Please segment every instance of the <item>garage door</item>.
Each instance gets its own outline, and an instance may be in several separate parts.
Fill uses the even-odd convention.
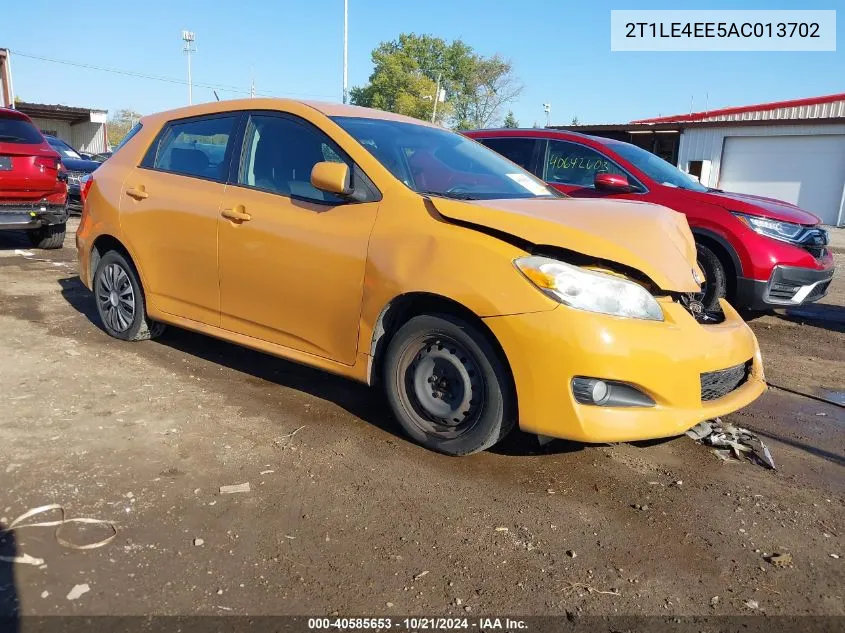
[[[814,135],[804,136],[726,137],[720,170],[719,187],[723,190],[771,197],[791,202],[819,216],[824,223],[834,225],[845,221],[845,214],[842,210],[845,185],[845,135]]]

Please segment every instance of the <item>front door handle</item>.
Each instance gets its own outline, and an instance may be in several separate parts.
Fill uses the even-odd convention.
[[[251,215],[245,212],[243,205],[237,205],[230,209],[226,209],[222,210],[221,215],[226,218],[235,222],[243,222],[251,220]]]
[[[149,194],[145,190],[144,186],[140,185],[139,187],[135,188],[127,188],[125,193],[131,197],[135,198],[136,200],[140,200],[148,198]]]

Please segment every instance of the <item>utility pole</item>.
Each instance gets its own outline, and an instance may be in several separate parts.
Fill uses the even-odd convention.
[[[255,92],[254,72],[254,68],[251,68],[251,80],[250,95],[250,99],[251,99],[255,98],[256,90]]]
[[[543,106],[544,112],[546,116],[546,127],[550,127],[550,120],[551,104],[549,103],[544,103]]]
[[[187,55],[188,88],[189,104],[190,106],[192,103],[192,86],[191,63],[191,55],[196,52],[196,48],[194,44],[195,40],[195,32],[184,30],[182,32],[182,38],[184,42],[183,52]]]
[[[435,94],[433,100],[434,101],[431,122],[435,124],[437,109],[437,105],[440,100],[441,96],[441,90],[440,85],[441,77],[441,73],[439,72],[437,77],[436,88]]]
[[[343,42],[343,104],[347,104],[348,100],[348,20],[348,0],[344,0],[344,19]]]

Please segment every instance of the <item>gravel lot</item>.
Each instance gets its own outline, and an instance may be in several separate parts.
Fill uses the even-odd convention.
[[[540,450],[533,437],[517,433],[491,452],[453,459],[427,452],[399,436],[378,394],[364,386],[172,327],[159,341],[131,344],[112,340],[100,329],[92,299],[77,277],[73,234],[69,233],[64,250],[19,252],[29,244],[15,234],[0,234],[0,521],[7,524],[30,508],[58,502],[70,516],[114,520],[118,536],[106,546],[85,551],[62,548],[49,527],[17,529],[0,547],[0,556],[26,555],[45,559],[43,566],[0,562],[0,614],[355,614],[359,615],[612,614],[699,615],[751,613],[845,615],[844,517],[845,408],[773,388],[756,403],[727,420],[758,432],[770,448],[779,470],[723,461],[686,437],[660,442],[592,446],[556,441]],[[823,303],[790,313],[759,316],[750,321],[762,345],[767,377],[773,385],[841,402],[845,388],[845,281],[841,270]],[[60,537],[80,544],[109,536],[103,525],[69,524]],[[219,486],[248,483],[251,491],[220,495]],[[781,567],[768,561],[772,553],[789,553],[792,561]],[[73,586],[87,584],[89,591],[69,600]]]

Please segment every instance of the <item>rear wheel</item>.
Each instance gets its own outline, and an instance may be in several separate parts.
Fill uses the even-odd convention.
[[[165,325],[151,320],[146,315],[144,294],[135,268],[124,255],[116,251],[108,251],[100,261],[94,274],[93,287],[97,309],[106,332],[116,338],[129,341],[147,340],[159,336],[165,329]]]
[[[66,222],[61,224],[47,225],[27,232],[29,239],[34,246],[40,249],[55,249],[62,248],[66,233]]]
[[[460,319],[447,315],[421,315],[413,318],[400,328],[391,340],[385,358],[385,388],[388,401],[403,430],[412,438],[427,448],[450,455],[463,455],[485,450],[507,435],[515,423],[515,400],[509,375],[500,356],[479,329]]]
[[[702,292],[696,296],[707,311],[720,310],[719,299],[725,297],[727,292],[727,280],[724,268],[720,260],[710,249],[703,245],[697,244],[698,265],[705,274],[705,280],[702,286]]]

